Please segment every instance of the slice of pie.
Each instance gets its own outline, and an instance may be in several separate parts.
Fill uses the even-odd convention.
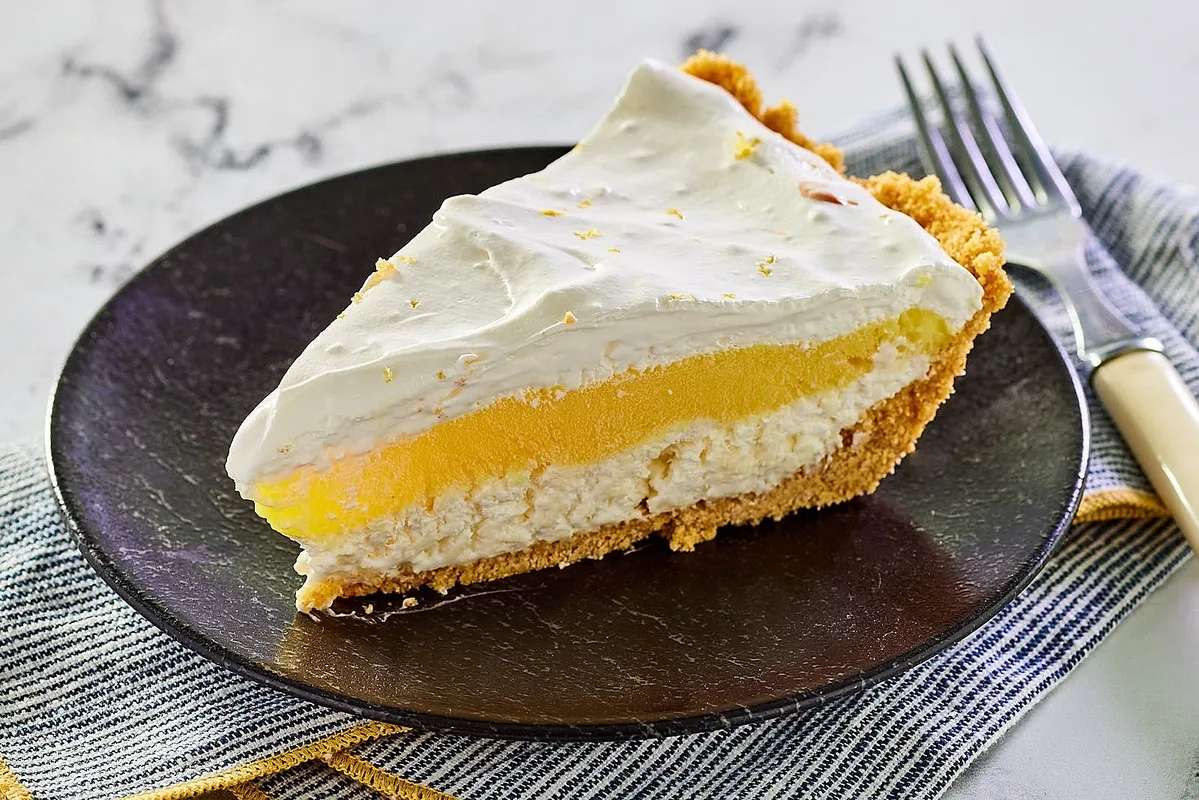
[[[235,435],[227,471],[271,526],[304,546],[295,568],[308,578],[296,597],[300,610],[325,609],[338,597],[476,582],[602,556],[657,532],[676,550],[690,550],[725,525],[753,522],[870,493],[909,451],[962,370],[972,342],[1010,295],[998,237],[976,215],[949,203],[934,180],[887,174],[859,181],[842,177],[840,152],[801,136],[790,104],[764,109],[750,73],[723,57],[701,52],[680,69],[648,60],[636,68],[610,111],[576,148],[541,171],[444,203],[429,225],[371,275],[343,312],[311,343]]]

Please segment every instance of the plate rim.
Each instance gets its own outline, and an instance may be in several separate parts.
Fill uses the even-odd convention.
[[[156,269],[170,254],[233,217],[321,185],[357,175],[401,165],[463,157],[488,158],[501,153],[563,153],[570,145],[531,145],[449,151],[382,163],[336,174],[292,188],[236,210],[195,231],[150,260],[121,286],[94,312],[72,344],[57,373],[49,395],[45,418],[44,455],[55,501],[72,540],[92,568],[117,595],[154,626],[195,653],[240,676],[295,697],[366,720],[382,721],[425,731],[501,739],[545,741],[619,741],[711,732],[773,719],[790,712],[812,708],[869,688],[925,661],[973,633],[1011,603],[1042,570],[1069,530],[1083,497],[1092,444],[1091,420],[1081,378],[1067,351],[1027,302],[1014,292],[1009,302],[1022,306],[1049,341],[1072,386],[1081,422],[1078,470],[1066,509],[1023,570],[1013,575],[994,602],[965,617],[944,632],[858,676],[843,678],[816,690],[718,712],[634,722],[582,724],[498,722],[469,717],[452,717],[380,705],[316,687],[276,672],[208,638],[179,619],[121,570],[81,523],[66,496],[60,474],[55,432],[61,421],[60,391],[82,347],[111,308]]]

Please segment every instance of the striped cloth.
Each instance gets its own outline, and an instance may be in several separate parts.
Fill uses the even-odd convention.
[[[0,798],[183,797],[208,788],[230,788],[241,798],[352,798],[385,795],[414,798],[654,798],[685,797],[932,798],[1089,653],[1140,601],[1186,559],[1188,550],[1092,397],[1095,444],[1085,508],[1087,523],[1076,525],[1058,553],[1019,598],[979,630],[935,658],[865,692],[813,710],[723,732],[626,743],[540,744],[440,736],[369,723],[300,701],[227,673],[161,634],[109,591],[72,546],[55,508],[38,447],[17,445],[0,452]],[[1066,170],[1099,237],[1086,253],[1106,290],[1125,311],[1163,341],[1193,391],[1199,389],[1199,199],[1083,156],[1065,156]],[[892,168],[919,173],[916,150],[901,114],[843,140],[857,175]],[[1046,320],[1063,337],[1068,331],[1061,305],[1041,287],[1021,287]]]

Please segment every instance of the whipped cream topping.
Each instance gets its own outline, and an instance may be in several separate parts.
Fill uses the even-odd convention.
[[[479,194],[446,199],[430,224],[374,273],[344,311],[295,361],[279,385],[245,420],[232,443],[227,470],[245,493],[254,481],[372,449],[385,439],[413,434],[531,388],[573,388],[623,372],[727,348],[827,340],[917,306],[936,312],[956,331],[981,306],[981,287],[912,219],[888,209],[811,153],[763,126],[723,89],[652,60],[635,68],[611,110],[575,149],[539,172],[497,185]]]

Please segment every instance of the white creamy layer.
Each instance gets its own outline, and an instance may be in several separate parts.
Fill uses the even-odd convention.
[[[653,513],[689,506],[701,500],[765,492],[796,472],[818,465],[841,443],[841,432],[856,423],[868,409],[928,373],[928,356],[899,357],[893,345],[886,345],[876,357],[874,370],[850,386],[803,399],[768,414],[725,426],[705,420],[587,466],[549,466],[538,476],[527,471],[483,483],[471,492],[448,493],[438,498],[431,513],[420,503],[395,516],[374,521],[365,529],[306,543],[295,568],[313,582],[329,579],[347,582],[367,581],[407,566],[419,572],[525,549],[535,542],[555,540],[641,516],[642,502]]]
[[[956,331],[981,305],[981,288],[913,219],[887,209],[816,156],[764,127],[722,89],[659,62],[647,61],[634,71],[612,109],[579,146],[544,170],[443,204],[431,223],[388,261],[382,280],[369,280],[360,295],[296,360],[279,385],[244,422],[232,445],[227,468],[244,492],[255,480],[372,449],[384,440],[420,431],[531,387],[572,388],[622,372],[725,348],[825,340],[917,306],[939,313]]]

